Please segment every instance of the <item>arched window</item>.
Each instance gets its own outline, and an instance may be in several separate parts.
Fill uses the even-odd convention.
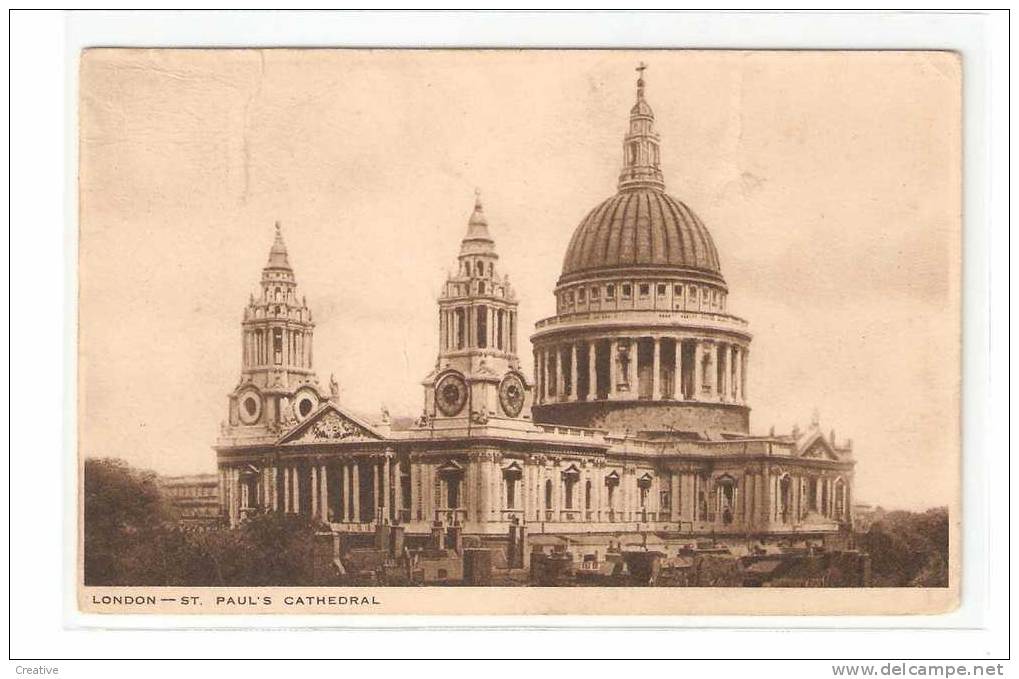
[[[579,480],[579,470],[572,465],[562,473],[564,492],[564,509],[570,510],[574,509],[574,498],[576,485]]]
[[[833,517],[837,520],[845,520],[846,516],[846,486],[843,478],[839,478],[835,481],[834,488],[834,512]]]
[[[732,524],[736,510],[736,496],[737,492],[735,479],[728,476],[724,476],[716,480],[717,506],[717,510],[723,523]]]
[[[546,510],[551,510],[553,507],[553,482],[550,480],[546,480],[545,487],[545,506]]]
[[[786,523],[790,522],[792,506],[792,483],[788,474],[781,476],[779,484],[779,510],[781,522]]]

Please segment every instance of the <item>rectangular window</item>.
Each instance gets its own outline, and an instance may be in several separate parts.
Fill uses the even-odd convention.
[[[660,283],[657,287],[657,294],[660,296],[664,296],[666,293],[666,285]]]
[[[584,302],[586,298],[586,293],[585,289],[579,289],[577,295],[578,293],[578,301],[580,302]]]
[[[683,291],[683,289],[681,285],[678,285],[674,286],[674,295],[677,297],[682,297]]]
[[[641,297],[645,297],[649,295],[650,289],[650,285],[646,283],[639,285],[639,293]]]
[[[631,295],[631,286],[628,284],[624,284],[622,287],[622,298],[629,298]]]
[[[590,292],[590,296],[592,300],[597,300],[599,297],[599,289],[596,287],[592,287]]]
[[[613,299],[615,294],[615,286],[610,284],[606,288],[606,299]]]

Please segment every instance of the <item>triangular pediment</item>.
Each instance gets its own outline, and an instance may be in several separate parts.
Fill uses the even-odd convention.
[[[279,439],[279,444],[325,443],[343,441],[370,441],[381,440],[386,438],[371,425],[355,415],[342,409],[331,402],[327,402]]]
[[[821,433],[819,433],[804,442],[800,456],[807,459],[839,460],[837,455]]]

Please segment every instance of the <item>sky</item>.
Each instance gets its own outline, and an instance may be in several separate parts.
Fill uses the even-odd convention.
[[[255,292],[279,219],[298,283],[316,318],[314,361],[323,385],[335,374],[344,404],[360,412],[416,416],[424,405],[421,381],[434,364],[437,348],[437,298],[480,190],[501,263],[520,299],[521,330],[554,313],[553,291],[572,232],[591,208],[614,193],[638,62],[645,61],[646,98],[654,109],[667,191],[699,214],[715,240],[729,292],[728,311],[749,320],[752,335],[748,382],[752,432],[786,432],[819,414],[821,427],[855,443],[856,499],[890,507],[917,508],[954,503],[959,476],[961,146],[960,65],[950,53],[658,51],[90,50],[83,58],[80,83],[79,444],[82,455],[119,457],[169,475],[215,470],[213,444],[241,369],[240,321],[249,294]],[[530,349],[521,332],[522,364],[530,370]]]

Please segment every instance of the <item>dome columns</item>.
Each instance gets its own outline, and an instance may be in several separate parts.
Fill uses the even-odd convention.
[[[585,337],[581,339],[550,339],[535,344],[534,356],[537,405],[584,401],[681,401],[746,405],[745,383],[747,351],[745,343],[727,338],[707,338],[684,334],[638,332]]]

